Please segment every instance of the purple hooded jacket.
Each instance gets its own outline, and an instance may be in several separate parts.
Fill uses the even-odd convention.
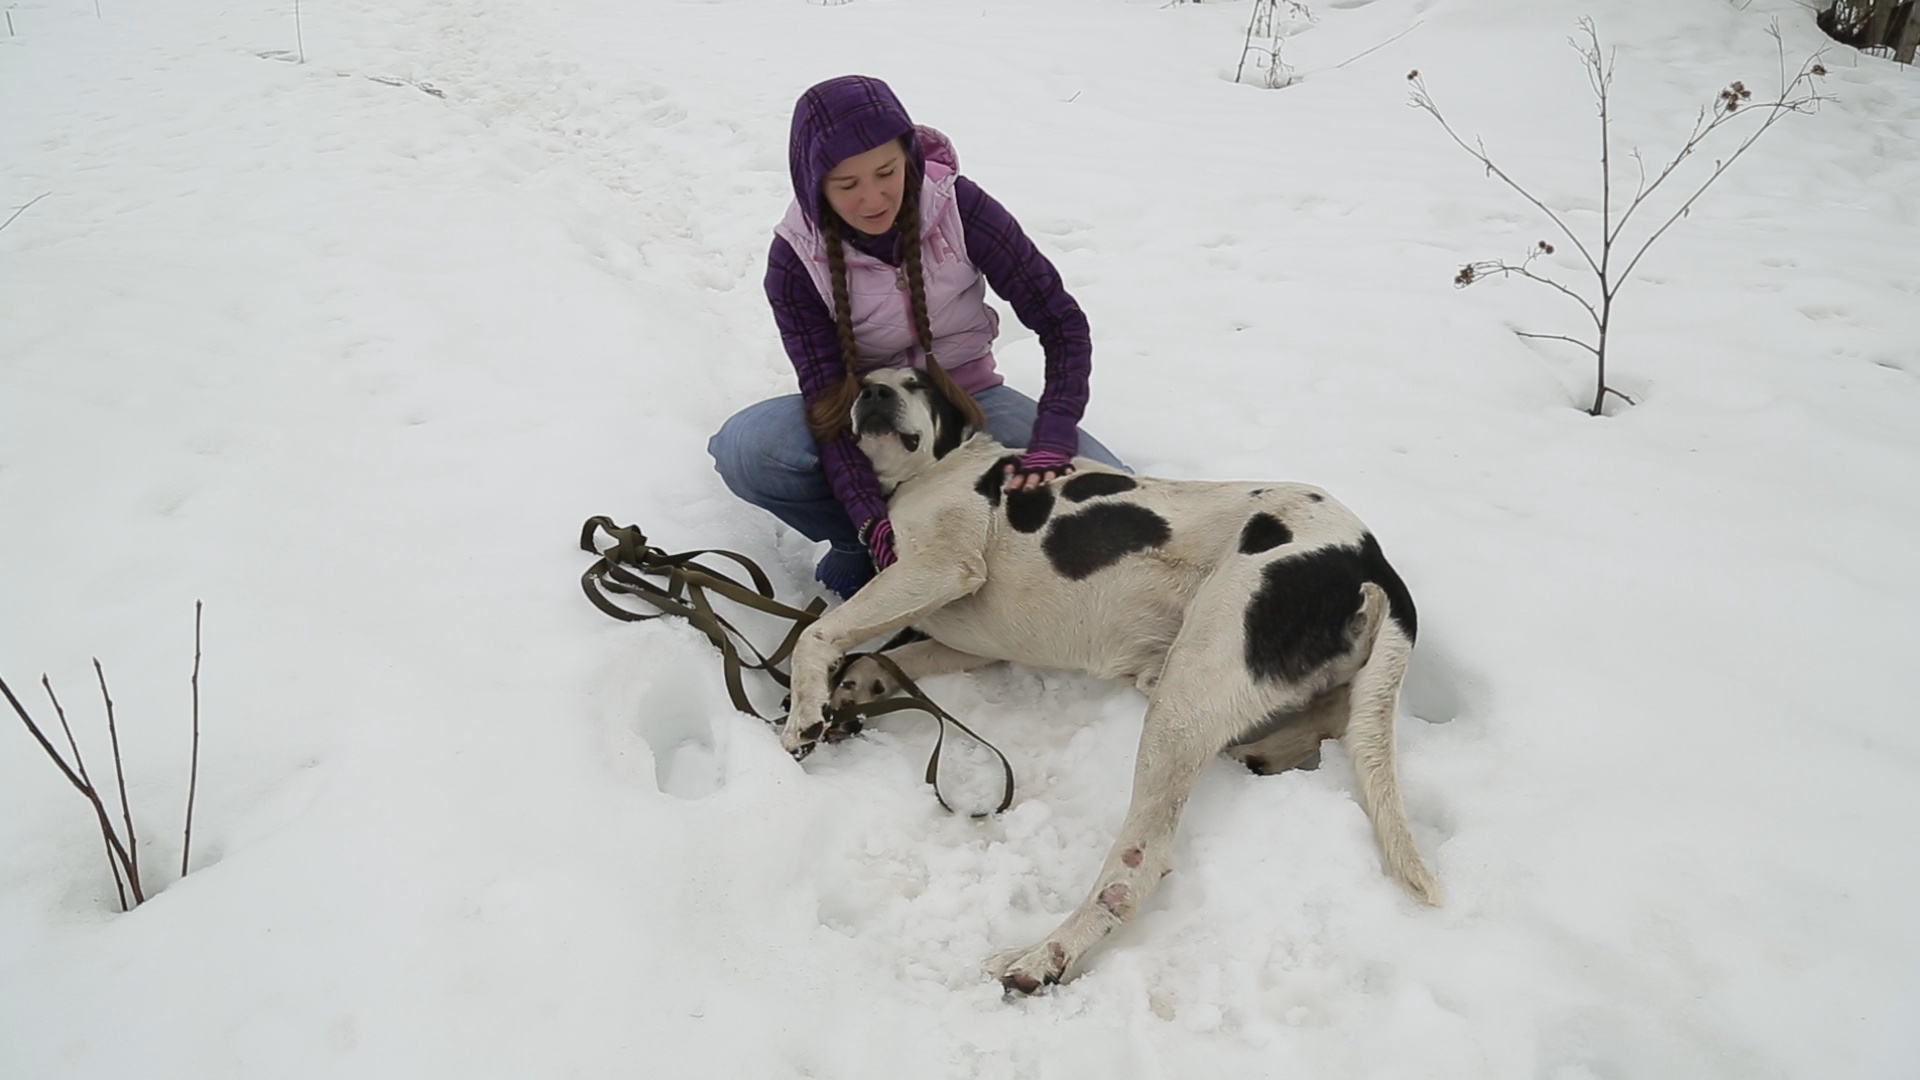
[[[1019,319],[1039,336],[1045,359],[1045,385],[1029,447],[1072,455],[1077,450],[1079,421],[1088,399],[1092,348],[1087,320],[1052,266],[999,203],[962,175],[954,181],[968,258]],[[825,201],[821,181],[842,160],[905,136],[912,170],[907,182],[919,183],[926,162],[907,112],[884,82],[869,77],[845,76],[810,87],[795,106],[789,150],[790,170],[798,207],[812,225],[831,212]],[[803,397],[810,401],[837,385],[845,372],[833,312],[790,243],[777,235],[770,251],[765,287],[786,350],[795,368]],[[832,488],[856,525],[885,516],[885,501],[868,460],[845,434],[820,447],[822,464]],[[899,266],[897,228],[872,238],[850,229],[843,234],[851,245],[892,265]]]

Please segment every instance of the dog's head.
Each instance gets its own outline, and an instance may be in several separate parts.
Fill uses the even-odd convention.
[[[860,392],[851,409],[850,426],[857,445],[868,455],[883,486],[891,488],[913,477],[960,446],[973,430],[961,405],[950,399],[927,373],[909,368],[883,368],[862,376]]]

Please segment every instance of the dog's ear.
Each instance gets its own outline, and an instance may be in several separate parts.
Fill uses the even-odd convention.
[[[925,395],[933,425],[931,451],[936,460],[942,459],[960,445],[967,433],[966,419],[960,408],[947,399],[934,388],[929,388]]]
[[[938,361],[928,356],[927,371],[934,390],[926,395],[935,426],[932,451],[936,461],[958,447],[972,430],[984,430],[986,426],[984,413],[976,401],[952,379]]]

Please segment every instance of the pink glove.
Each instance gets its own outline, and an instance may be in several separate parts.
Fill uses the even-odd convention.
[[[869,521],[859,532],[872,557],[876,569],[883,570],[898,560],[893,543],[893,530],[889,518],[879,517]]]

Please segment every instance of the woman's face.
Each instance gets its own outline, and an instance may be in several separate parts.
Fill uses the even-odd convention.
[[[882,235],[894,224],[902,202],[908,165],[905,149],[899,139],[841,161],[823,180],[824,193],[830,207],[848,225],[867,235]]]

